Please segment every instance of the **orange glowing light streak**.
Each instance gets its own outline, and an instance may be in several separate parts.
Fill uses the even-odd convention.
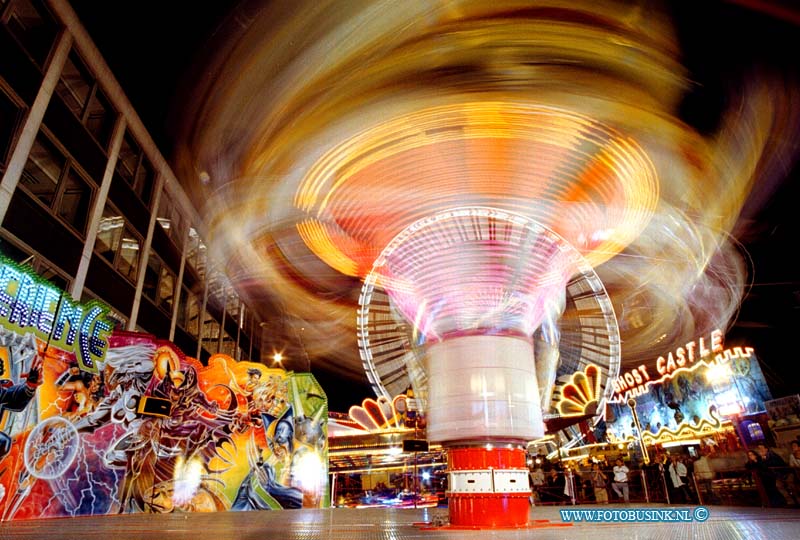
[[[405,394],[399,394],[391,400],[385,396],[380,396],[376,399],[370,398],[365,398],[360,405],[354,405],[350,407],[348,415],[351,420],[367,431],[374,432],[393,431],[406,429],[401,423],[401,415],[396,408],[399,401],[403,401],[405,406],[406,397]]]
[[[197,114],[189,116],[179,178],[197,178],[198,167],[210,173],[211,182],[196,185],[195,195],[209,222],[208,246],[259,296],[273,297],[295,319],[315,321],[303,339],[327,361],[355,366],[343,337],[354,328],[345,304],[359,278],[398,231],[419,218],[461,205],[495,206],[547,224],[584,253],[621,309],[625,364],[638,366],[654,348],[683,343],[694,335],[728,324],[735,316],[748,275],[740,253],[729,235],[743,210],[760,208],[794,156],[799,111],[796,87],[767,73],[754,72],[732,96],[717,131],[701,135],[680,120],[679,107],[691,85],[681,61],[680,45],[666,11],[653,9],[644,16],[639,4],[582,0],[406,2],[402,10],[382,10],[368,2],[297,1],[255,14],[248,29],[220,51],[194,93]],[[602,203],[578,201],[566,206],[560,198],[593,160],[607,161],[610,170],[627,179],[619,185],[593,178],[590,182]],[[298,234],[298,223],[316,220],[315,231]],[[278,237],[279,249],[261,249]]]
[[[311,219],[298,223],[297,226],[298,233],[306,244],[317,246],[317,255],[333,268],[336,268],[348,275],[356,275],[358,268],[358,264],[352,259],[346,256],[342,250],[338,248],[334,240],[338,240],[339,245],[348,242],[348,238],[335,232],[331,232],[329,226],[316,220]]]
[[[604,247],[591,255],[593,264],[599,264],[620,250],[643,228],[658,199],[658,188],[653,166],[641,150],[609,129],[582,116],[552,108],[513,103],[488,102],[434,107],[375,127],[328,151],[311,169],[297,190],[296,205],[321,219],[334,221],[344,234],[331,235],[329,228],[321,228],[318,235],[302,235],[309,248],[334,268],[349,275],[364,275],[375,255],[404,226],[439,209],[468,202],[512,210],[535,217],[587,253],[598,246]],[[523,152],[533,142],[543,158]],[[455,159],[440,144],[460,152]],[[595,168],[587,173],[583,161]]]

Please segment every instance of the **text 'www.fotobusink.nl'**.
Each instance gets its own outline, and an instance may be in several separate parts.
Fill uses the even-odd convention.
[[[647,508],[599,509],[561,509],[560,513],[563,522],[705,522],[709,517],[709,512],[707,508],[702,506],[684,508],[665,508],[661,509]]]

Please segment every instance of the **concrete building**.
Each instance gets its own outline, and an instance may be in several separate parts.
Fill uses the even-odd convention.
[[[207,256],[204,225],[175,175],[67,1],[1,0],[0,5],[0,207],[0,253],[9,259],[26,264],[81,302],[97,299],[114,309],[112,315],[120,329],[144,331],[173,341],[187,354],[203,360],[220,351],[240,360],[260,359],[260,322],[254,312],[240,299],[225,274],[225,267]]]

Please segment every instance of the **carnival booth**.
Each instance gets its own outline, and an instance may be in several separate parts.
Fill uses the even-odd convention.
[[[772,398],[753,348],[744,346],[724,347],[722,330],[716,330],[708,336],[704,336],[638,367],[624,371],[614,382],[614,390],[607,413],[609,440],[613,443],[634,443],[646,446],[673,445],[682,441],[696,441],[700,438],[709,438],[734,450],[764,441],[768,434],[768,427],[763,425],[765,404]]]

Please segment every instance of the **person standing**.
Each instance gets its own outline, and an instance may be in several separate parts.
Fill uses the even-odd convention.
[[[707,498],[706,502],[714,504],[718,502],[716,495],[713,490],[713,480],[715,473],[712,466],[707,452],[704,450],[700,457],[695,461],[693,469],[694,471],[694,476],[698,486],[698,490]]]
[[[794,504],[800,504],[800,441],[796,440],[791,441],[789,459],[788,463],[790,470],[789,474],[787,476],[787,488],[794,500]],[[788,502],[792,505],[792,500]]]
[[[534,504],[536,502],[542,502],[541,495],[541,491],[545,483],[545,476],[543,471],[540,467],[536,467],[530,474],[530,480],[532,492],[531,497],[531,504]]]
[[[761,479],[771,507],[781,507],[786,505],[788,499],[785,487],[784,477],[788,471],[787,463],[776,453],[763,444],[756,445],[756,452],[760,458],[763,465],[761,469]]]
[[[629,470],[621,458],[618,458],[613,469],[614,479],[613,477],[612,488],[619,498],[623,498],[625,503],[629,503],[629,491],[628,478]]]
[[[770,486],[775,492],[774,477],[770,483],[770,473],[757,452],[753,450],[747,450],[747,460],[744,467],[751,473],[757,489],[763,507],[773,506],[774,493],[770,493]]]
[[[566,472],[558,466],[555,466],[551,469],[549,477],[547,480],[550,502],[559,503],[563,503],[566,499],[565,495],[566,483]]]
[[[691,497],[688,490],[687,477],[688,472],[686,467],[678,456],[673,455],[671,458],[671,463],[668,469],[669,474],[676,496],[682,500],[676,501],[674,502],[691,503]]]
[[[800,452],[800,440],[796,439],[791,441],[790,446],[789,466],[796,470],[800,470],[800,457],[797,452]]]
[[[602,470],[599,463],[595,463],[593,466],[593,470],[591,476],[591,480],[593,488],[595,500],[598,504],[607,504],[609,503],[607,488],[607,476]]]

